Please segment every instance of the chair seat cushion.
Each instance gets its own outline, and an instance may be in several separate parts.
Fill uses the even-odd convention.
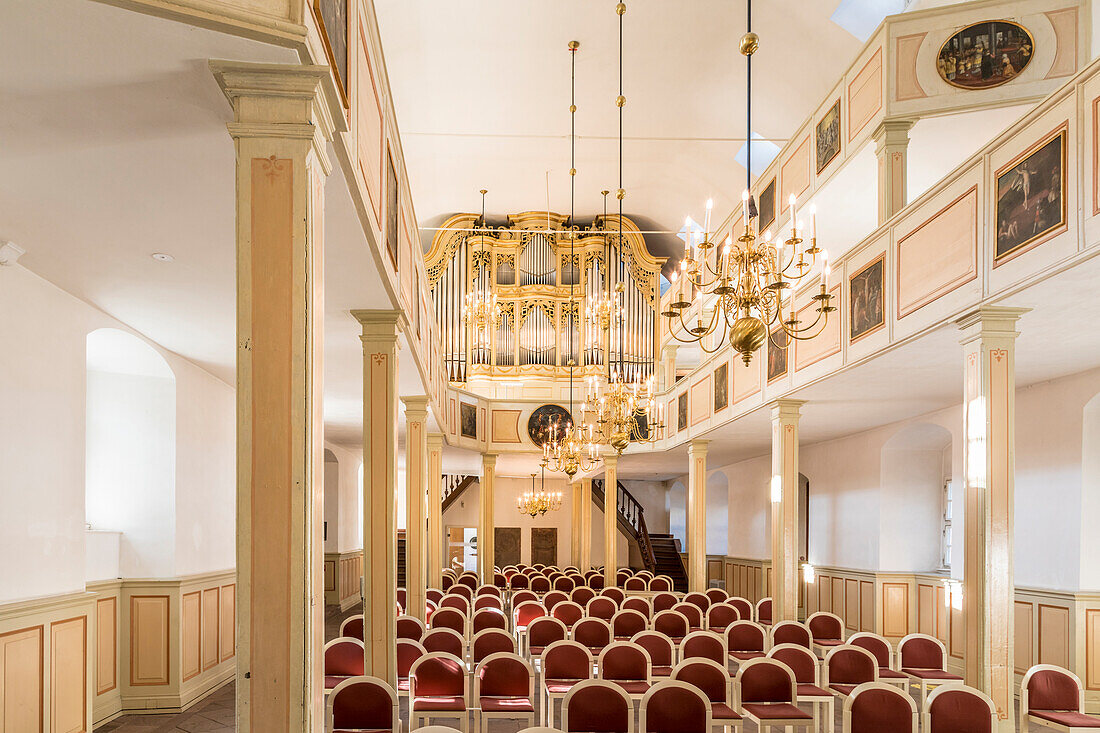
[[[761,720],[812,720],[812,716],[791,703],[743,703],[742,707],[744,711]]]
[[[1030,711],[1030,716],[1073,728],[1089,728],[1100,729],[1100,718],[1090,716],[1077,712],[1068,711],[1036,710]]]
[[[409,678],[398,678],[397,688],[399,691],[408,692],[410,688],[410,683]]]
[[[732,658],[741,661],[747,661],[753,659],[765,657],[765,653],[761,651],[731,651],[728,655]]]
[[[368,729],[356,728],[342,728],[333,730],[333,733],[392,733],[392,728],[372,728]]]
[[[542,646],[530,646],[529,649],[530,655],[533,657],[539,656],[542,654],[546,647]]]
[[[483,712],[499,712],[534,713],[532,702],[528,699],[523,697],[488,697],[482,696],[480,699],[480,707]]]
[[[328,690],[335,688],[340,682],[350,678],[349,676],[339,675],[325,675],[324,680],[325,689]]]
[[[857,685],[843,684],[834,684],[829,686],[829,689],[833,692],[848,697]]]
[[[672,670],[672,666],[653,666],[651,669],[652,676],[657,677],[667,677],[671,676]]]
[[[447,696],[437,695],[437,696],[414,697],[412,709],[415,711],[448,711],[461,712],[467,710],[463,696]]]
[[[611,680],[616,684],[622,688],[627,694],[634,695],[642,695],[650,689],[650,684],[644,681],[628,680]]]
[[[730,707],[724,703],[712,703],[711,707],[712,711],[712,718],[715,720],[740,720],[741,716]]]
[[[551,694],[565,694],[581,680],[549,679],[544,682],[547,691]]]
[[[831,693],[824,689],[815,685],[801,683],[797,685],[797,695],[799,698],[804,697],[831,697]]]
[[[880,666],[878,675],[880,679],[884,680],[887,679],[907,679],[907,675],[892,669]]]
[[[833,647],[843,645],[844,641],[840,639],[818,639],[814,638],[813,643],[816,645],[824,647]]]
[[[964,678],[942,670],[930,669],[903,668],[902,672],[910,676],[928,680],[947,680],[960,681]]]

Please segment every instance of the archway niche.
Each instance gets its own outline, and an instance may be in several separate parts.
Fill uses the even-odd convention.
[[[707,478],[706,515],[706,551],[708,555],[729,555],[729,483],[728,478],[724,472],[716,471]]]
[[[886,441],[882,449],[880,506],[879,511],[879,570],[925,572],[940,568],[942,563],[945,484],[951,480],[952,434],[941,425],[918,423],[903,427]]]
[[[340,465],[337,456],[330,450],[326,448],[324,452],[323,520],[323,545],[325,553],[338,552],[338,547],[341,505],[340,507]]]

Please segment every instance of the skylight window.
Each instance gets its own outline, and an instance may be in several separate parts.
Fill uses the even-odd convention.
[[[762,173],[780,152],[780,147],[772,141],[764,139],[759,133],[753,132],[751,136],[752,140],[752,175],[756,176]],[[747,167],[747,160],[749,143],[744,143],[736,154],[735,159],[742,167]]]
[[[866,41],[876,29],[886,15],[901,13],[905,8],[907,0],[841,0],[830,19],[839,26],[861,41]]]

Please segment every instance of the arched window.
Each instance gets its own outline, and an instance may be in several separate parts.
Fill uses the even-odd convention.
[[[882,451],[882,484],[880,506],[880,567],[908,571],[940,567],[944,559],[944,536],[951,528],[945,527],[946,507],[943,500],[946,482],[951,479],[951,433],[942,426],[926,423],[918,423],[903,427],[884,444]]]

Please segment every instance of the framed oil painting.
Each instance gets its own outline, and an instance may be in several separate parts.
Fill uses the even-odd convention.
[[[540,407],[533,411],[528,420],[528,434],[533,443],[540,448],[552,439],[556,425],[559,432],[564,431],[572,422],[572,418],[568,410],[558,405],[548,404]]]
[[[398,205],[399,195],[397,174],[396,174],[392,152],[387,149],[386,208],[385,235],[385,245],[395,270],[398,270],[398,256],[399,218],[400,214]]]
[[[971,90],[992,88],[1009,82],[1027,67],[1033,57],[1034,42],[1030,33],[1023,27],[1010,21],[995,20],[982,22],[964,28],[949,38],[941,48],[937,61],[937,71],[945,82],[957,88]]]
[[[841,149],[840,114],[840,101],[839,98],[830,109],[817,123],[815,136],[816,146],[816,158],[817,164],[816,171],[819,175],[839,153]]]
[[[758,204],[758,231],[762,232],[773,224],[776,218],[775,201],[775,195],[776,179],[773,177],[769,184],[760,192]]]
[[[556,565],[558,561],[557,554],[557,527],[533,527],[531,531],[531,560],[532,564]]]
[[[518,565],[521,561],[521,527],[501,527],[494,527],[494,557],[495,563],[502,567],[509,565]]]
[[[714,371],[714,403],[713,407],[714,413],[727,407],[729,402],[728,381],[729,365],[727,362],[718,366]]]
[[[463,402],[460,402],[460,432],[462,437],[477,439],[477,409],[476,405]]]
[[[850,342],[854,343],[863,337],[882,328],[885,322],[883,283],[884,267],[884,259],[881,255],[849,278],[850,328],[849,332]]]
[[[337,87],[344,107],[348,108],[348,0],[314,0],[313,7],[314,17],[318,24],[329,62],[335,73]]]
[[[678,396],[677,409],[677,430],[680,431],[686,430],[688,423],[688,395],[686,391]]]
[[[1024,153],[999,171],[996,176],[996,216],[997,228],[994,265],[1023,251],[1050,233],[1066,226],[1065,173],[1067,130],[1063,128]]]
[[[771,382],[786,374],[788,370],[788,342],[786,334],[780,326],[771,332],[767,344],[767,381]]]

